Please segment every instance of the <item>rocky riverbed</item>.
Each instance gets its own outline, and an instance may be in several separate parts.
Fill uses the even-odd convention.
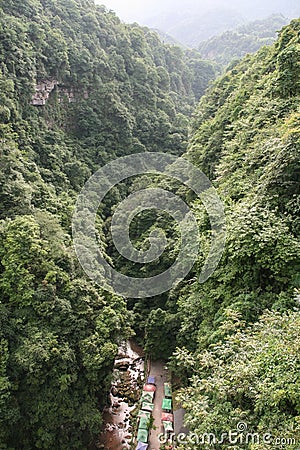
[[[132,440],[134,430],[132,429],[131,416],[140,397],[140,392],[144,379],[144,355],[143,351],[133,340],[124,343],[120,346],[118,355],[115,361],[113,377],[114,376],[109,396],[108,403],[103,415],[104,421],[103,431],[97,443],[97,448],[108,450],[120,450],[131,449],[130,444]]]

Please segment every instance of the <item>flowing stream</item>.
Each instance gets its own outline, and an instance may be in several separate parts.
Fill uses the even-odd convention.
[[[144,380],[144,351],[133,340],[129,340],[121,345],[114,365],[113,380],[109,396],[108,406],[105,408],[103,416],[104,422],[103,431],[97,443],[97,448],[108,450],[122,450],[129,449],[133,431],[130,422],[130,417],[132,412],[135,408],[140,396],[140,389]]]

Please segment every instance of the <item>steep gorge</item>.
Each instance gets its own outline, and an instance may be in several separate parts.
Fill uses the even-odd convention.
[[[215,75],[213,65],[202,60],[197,52],[185,52],[176,47],[162,45],[156,34],[135,24],[131,26],[122,23],[114,14],[88,0],[8,0],[0,6],[0,138],[1,142],[0,209],[1,226],[0,233],[0,322],[0,391],[0,448],[30,449],[41,448],[61,449],[86,448],[101,428],[101,414],[110,385],[112,369],[120,341],[132,335],[133,318],[124,300],[101,290],[86,277],[78,264],[71,241],[71,219],[76,198],[84,183],[97,168],[118,156],[145,151],[160,151],[181,154],[185,151],[188,137],[187,123],[197,101]],[[122,189],[113,191],[99,219],[104,226],[113,205],[122,194]]]
[[[245,418],[253,428],[280,433],[286,428],[299,439],[299,394],[297,372],[299,368],[299,259],[299,156],[300,22],[296,20],[283,30],[276,44],[262,49],[233,66],[206,91],[215,76],[214,66],[197,53],[162,44],[157,35],[146,28],[122,23],[114,14],[88,0],[8,0],[0,6],[0,153],[0,449],[86,449],[100,430],[101,414],[110,385],[112,368],[120,341],[131,336],[133,327],[150,355],[170,359],[170,366],[187,388],[179,395],[187,410],[190,428],[200,433],[212,430],[220,432],[220,422],[234,429],[236,417]],[[202,286],[196,280],[210,243],[210,225],[202,203],[173,183],[167,186],[188,201],[196,213],[202,238],[198,261],[186,280],[169,293],[153,299],[125,300],[101,290],[84,275],[75,255],[71,238],[71,220],[75,201],[84,183],[100,166],[117,157],[147,151],[184,155],[211,178],[224,202],[228,219],[227,244],[221,263],[214,275]],[[109,259],[115,256],[106,233],[114,206],[130,191],[132,183],[113,190],[99,216],[99,237]],[[166,225],[170,238],[169,249],[157,270],[171,262],[176,246],[174,232],[166,217],[153,216],[134,230],[142,242],[157,223]],[[143,186],[152,185],[156,179],[148,177],[132,181]],[[194,115],[192,133],[189,137],[191,118],[201,97],[200,103]],[[245,386],[241,388],[239,375],[244,373]],[[243,344],[247,349],[248,359],[243,360]],[[285,365],[290,368],[285,377]]]

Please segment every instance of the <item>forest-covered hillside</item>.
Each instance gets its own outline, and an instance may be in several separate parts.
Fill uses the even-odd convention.
[[[237,431],[237,422],[247,423],[247,432],[261,434],[261,444],[243,441],[240,449],[268,449],[262,439],[263,433],[270,433],[273,437],[271,448],[276,448],[275,439],[293,438],[296,444],[286,442],[285,448],[294,449],[299,445],[300,434],[299,357],[299,282],[299,240],[300,118],[299,114],[300,98],[300,20],[295,20],[280,33],[278,41],[272,46],[262,48],[256,55],[247,57],[221,77],[201,100],[195,116],[193,135],[189,144],[188,157],[212,179],[226,205],[227,225],[227,244],[221,263],[212,277],[203,285],[198,284],[193,276],[198,274],[197,270],[180,290],[173,292],[170,301],[177,302],[177,320],[179,325],[174,334],[178,347],[172,359],[175,372],[185,379],[188,387],[181,392],[180,398],[187,411],[186,419],[190,430],[201,435],[210,431],[221,439],[222,432]],[[210,239],[209,226],[202,205],[197,201],[194,206],[201,224],[204,250]],[[215,443],[214,449],[225,448],[221,444]],[[211,448],[199,445],[192,448]],[[169,314],[174,314],[174,305]]]
[[[278,42],[235,64],[207,90],[215,77],[215,65],[203,60],[198,52],[162,44],[158,35],[146,28],[122,23],[115,14],[89,0],[8,0],[0,6],[0,333],[0,450],[88,449],[101,428],[101,412],[106,401],[111,380],[113,363],[120,341],[136,333],[151,358],[168,359],[178,385],[184,388],[178,395],[187,412],[186,417],[190,430],[199,433],[229,431],[242,421],[255,431],[300,439],[299,360],[299,272],[300,20],[295,20],[281,31]],[[173,191],[188,202],[195,214],[202,235],[198,260],[188,278],[169,293],[150,299],[124,299],[103,291],[85,276],[76,258],[72,243],[71,220],[75,202],[84,183],[99,167],[117,157],[147,151],[184,155],[211,179],[225,205],[227,220],[227,239],[225,251],[219,267],[206,283],[200,285],[197,280],[210,244],[210,224],[202,203],[191,193],[166,179],[157,181],[166,189]],[[116,258],[109,239],[105,239],[114,206],[134,187],[150,187],[157,179],[146,176],[113,190],[98,215],[99,239],[108,257],[125,272],[134,273],[137,269]],[[167,227],[168,247],[159,264],[153,263],[154,272],[167,267],[178,249],[175,229],[166,216],[156,216],[151,211],[144,222],[135,224],[132,235],[140,245],[157,225]],[[243,444],[241,449],[264,450],[263,446]]]
[[[207,39],[224,32],[229,29],[235,28],[239,24],[243,23],[244,19],[242,15],[233,8],[224,6],[216,7],[209,7],[193,2],[189,5],[169,8],[168,12],[163,12],[145,21],[150,27],[158,29],[172,37],[184,45],[191,48],[197,48],[200,42]]]
[[[199,50],[203,57],[216,62],[224,67],[228,66],[231,61],[237,58],[241,58],[245,56],[249,53],[254,53],[259,50],[262,46],[274,43],[277,38],[278,32],[290,21],[280,14],[274,14],[266,19],[258,20],[240,26],[234,30],[228,31],[220,35],[216,36],[199,44]]]
[[[118,156],[143,151],[162,151],[180,154],[185,151],[188,133],[187,123],[197,101],[214,75],[214,66],[201,60],[198,52],[186,53],[177,47],[163,46],[155,33],[136,25],[127,26],[103,7],[96,7],[92,0],[6,0],[0,6],[0,138],[1,142],[0,219],[0,449],[86,449],[101,428],[101,413],[109,387],[113,362],[120,340],[130,336],[132,321],[124,300],[103,292],[86,278],[76,260],[71,240],[71,217],[77,195],[86,180],[101,164]]]
[[[300,3],[296,0],[213,0],[207,1],[183,0],[165,0],[162,2],[157,1],[136,3],[134,8],[124,11],[125,8],[116,0],[108,0],[113,7],[118,5],[118,9],[122,17],[126,17],[131,21],[139,19],[146,25],[160,30],[165,33],[169,34],[184,45],[193,48],[198,48],[200,43],[230,30],[234,30],[238,25],[242,26],[257,20],[263,20],[272,15],[282,15],[290,19],[300,17]],[[133,1],[127,0],[126,5],[133,5]]]

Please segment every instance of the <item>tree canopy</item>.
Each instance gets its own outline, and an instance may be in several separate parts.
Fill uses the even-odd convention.
[[[7,450],[64,449],[88,449],[101,427],[101,411],[107,399],[114,359],[120,342],[136,332],[151,357],[168,359],[187,391],[179,395],[187,410],[187,420],[191,430],[201,432],[204,426],[217,430],[222,421],[231,428],[238,413],[255,430],[271,429],[278,436],[284,427],[296,434],[299,430],[299,393],[297,389],[299,309],[299,82],[300,20],[294,20],[282,30],[275,44],[232,64],[227,71],[210,86],[216,75],[215,65],[202,59],[198,52],[162,44],[157,33],[136,24],[126,25],[112,12],[90,0],[8,0],[0,5],[0,323],[0,449]],[[159,184],[190,202],[201,232],[201,247],[198,260],[188,278],[169,293],[150,299],[123,299],[106,292],[87,278],[77,261],[71,240],[71,219],[77,196],[85,182],[98,167],[117,157],[147,151],[184,155],[210,177],[225,205],[227,218],[227,242],[221,264],[205,285],[196,282],[212,239],[210,225],[203,203],[173,181],[148,176],[130,180],[111,191],[97,216],[97,233],[103,250],[116,267],[133,274],[149,272],[144,266],[131,266],[117,255],[107,232],[115,204],[135,189]],[[131,231],[133,241],[139,249],[157,224],[165,228],[168,239],[167,252],[149,266],[153,274],[170,265],[178,252],[177,229],[166,214],[148,211],[143,221],[133,221]]]

